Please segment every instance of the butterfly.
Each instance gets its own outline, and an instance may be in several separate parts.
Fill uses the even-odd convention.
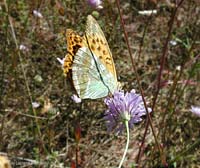
[[[118,81],[115,67],[111,52],[104,34],[96,20],[90,15],[87,18],[86,26],[86,30],[84,36],[80,36],[74,31],[68,28],[66,32],[67,46],[67,52],[68,52],[63,61],[63,70],[65,75],[71,76],[74,87],[78,95],[82,99],[96,99],[100,98],[105,97],[110,94],[112,94],[118,89],[119,85]]]

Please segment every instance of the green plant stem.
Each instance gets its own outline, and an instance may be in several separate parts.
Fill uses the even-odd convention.
[[[14,40],[17,51],[17,53],[19,57],[21,67],[23,76],[24,78],[25,84],[28,94],[31,104],[31,106],[34,116],[36,117],[35,120],[37,124],[37,130],[40,137],[42,135],[40,129],[40,127],[38,123],[36,111],[35,110],[32,106],[32,102],[33,102],[32,98],[31,93],[28,82],[25,71],[24,67],[22,63],[22,58],[19,50],[19,46],[17,40],[14,28],[13,26],[11,17],[9,15],[8,7],[6,1],[7,0],[4,0],[5,8],[6,6],[6,11],[8,15],[8,19],[10,26],[12,34],[12,36]]]
[[[17,51],[18,56],[20,61],[20,65],[21,67],[22,73],[24,80],[28,95],[31,105],[31,107],[33,114],[35,118],[35,121],[38,135],[39,135],[40,138],[42,135],[40,127],[38,120],[37,114],[35,110],[32,105],[33,101],[30,88],[28,82],[26,74],[25,69],[22,63],[22,58],[19,50],[19,46],[17,40],[16,35],[13,24],[11,17],[9,15],[9,11],[8,7],[7,2],[8,1],[4,0],[4,4],[6,9],[9,25],[10,24],[11,31],[13,39],[14,40]],[[46,148],[43,142],[42,145],[42,146],[46,153],[48,153]],[[41,141],[43,141],[42,138]]]
[[[121,168],[122,164],[123,164],[126,154],[128,150],[129,140],[130,138],[129,133],[129,129],[128,120],[124,120],[126,121],[124,123],[126,128],[127,134],[127,140],[124,153],[120,163],[118,167],[119,168]]]

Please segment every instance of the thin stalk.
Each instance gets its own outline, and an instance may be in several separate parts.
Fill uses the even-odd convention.
[[[149,123],[155,140],[157,146],[162,157],[160,158],[165,158],[162,153],[162,150],[156,136],[156,134],[154,130],[150,114],[148,111],[147,105],[145,100],[143,90],[141,86],[139,76],[137,72],[136,66],[132,56],[132,54],[129,43],[128,38],[127,31],[126,33],[124,22],[122,18],[122,14],[120,10],[120,7],[119,0],[116,0],[116,2],[120,18],[121,23],[125,37],[126,44],[128,48],[129,55],[131,59],[132,67],[136,77],[137,82],[142,98],[145,108],[147,115],[148,120],[147,120]],[[163,162],[164,165],[164,159],[161,159]]]
[[[170,24],[169,24],[170,26],[168,32],[167,38],[164,45],[163,52],[161,53],[163,53],[161,57],[160,68],[158,73],[157,88],[154,98],[152,108],[152,112],[153,114],[154,110],[156,103],[160,90],[160,86],[161,82],[162,74],[166,59],[167,55],[168,48],[168,44],[170,40],[173,26],[175,18],[177,12],[179,7],[180,7],[184,0],[181,0],[177,6],[174,10],[171,17]],[[142,151],[144,144],[147,133],[148,128],[150,123],[148,117],[146,124],[146,126],[142,141],[142,142],[139,149],[138,155],[136,161],[136,162],[139,166],[140,159],[142,155]]]
[[[36,111],[35,110],[32,105],[33,100],[32,99],[31,93],[28,82],[25,71],[24,67],[22,63],[22,59],[21,55],[19,51],[19,46],[17,41],[15,32],[12,22],[10,15],[9,17],[8,7],[6,1],[7,0],[4,0],[5,8],[6,6],[6,11],[8,15],[9,23],[11,28],[12,36],[14,40],[17,51],[17,53],[19,57],[21,68],[23,76],[25,83],[25,84],[28,94],[31,104],[31,107],[35,117],[37,117]],[[40,128],[38,122],[37,118],[35,118],[37,125],[37,129],[40,136],[41,136]]]
[[[1,72],[0,87],[0,114],[2,111],[2,115],[4,110],[3,99],[4,91],[5,83],[4,85],[5,71],[5,56],[8,55],[7,47],[9,42],[8,43],[8,39],[7,38],[4,42],[4,44],[3,48],[5,49],[4,52],[3,51],[0,55],[1,59],[2,57],[1,61],[2,67],[1,65],[2,69],[1,70],[2,74]],[[1,136],[3,141],[3,134],[4,125],[5,117],[4,114],[1,120],[0,133],[0,138]],[[7,18],[5,15],[5,25],[4,29],[6,33],[5,32],[5,37],[7,37],[8,31],[7,31],[9,23]],[[2,12],[1,14],[2,16],[0,17],[4,18],[3,14],[3,10],[0,12]],[[2,142],[2,141],[0,141],[0,146]]]
[[[181,69],[178,75],[176,73],[177,79],[175,76],[172,87],[171,88],[171,93],[169,95],[167,100],[168,100],[167,104],[163,113],[164,113],[163,117],[161,121],[162,124],[160,128],[162,127],[163,128],[158,130],[161,130],[159,131],[164,130],[163,132],[164,132],[162,137],[163,141],[164,142],[167,136],[166,135],[167,130],[166,129],[167,123],[166,125],[167,121],[165,120],[167,113],[167,112],[170,108],[173,109],[173,113],[172,111],[168,117],[169,122],[168,120],[169,124],[170,122],[171,121],[173,117],[172,117],[175,111],[176,111],[176,107],[175,105],[177,104],[177,100],[180,100],[181,98],[175,94],[176,95],[174,99],[172,99],[172,96],[176,90],[175,91],[178,82],[181,78],[184,72],[185,67],[186,69],[186,63],[188,63],[184,61],[183,66],[182,64]],[[192,50],[194,46],[195,42],[195,40],[194,40],[189,51],[188,56],[190,57],[191,53],[192,55]],[[182,88],[184,88],[181,93],[183,93],[183,92],[185,89],[188,83],[189,83],[190,77],[189,77],[186,82],[184,87]],[[195,60],[198,59],[198,54],[197,57],[193,59]],[[189,66],[192,67],[192,65]],[[171,106],[174,105],[174,107]],[[159,136],[159,133],[158,134]]]
[[[178,103],[181,99],[184,93],[184,92],[188,85],[191,78],[191,76],[189,76],[184,85],[180,91],[179,95],[178,93],[177,96],[176,96],[174,101],[175,103],[173,104],[178,104]],[[171,119],[172,121],[172,117],[175,111],[176,111],[176,106],[175,108],[174,106],[173,111],[170,115],[172,116],[169,116],[169,123]],[[194,58],[192,62],[194,62],[196,59],[196,61],[200,58],[200,54],[198,55]],[[186,68],[185,67],[184,65],[182,69]],[[163,135],[166,137],[167,137],[164,133]],[[192,67],[192,65],[189,66]]]
[[[165,42],[163,52],[161,53],[163,53],[161,57],[160,66],[159,72],[158,73],[158,77],[157,88],[153,102],[152,110],[154,110],[156,103],[158,95],[160,91],[160,83],[161,85],[162,74],[164,67],[167,56],[168,46],[168,44],[170,40],[171,36],[174,23],[175,17],[177,13],[178,9],[181,5],[184,0],[182,0],[177,6],[174,10],[172,14],[171,19],[169,24],[170,26],[168,32],[167,38]]]
[[[153,11],[150,16],[148,18],[146,22],[142,36],[142,37],[139,47],[138,57],[137,62],[141,61],[140,60],[140,58],[142,51],[143,43],[144,45],[145,36],[147,32],[148,27],[152,20]]]
[[[183,70],[182,66],[180,72],[176,71],[176,74],[175,74],[172,86],[169,92],[169,95],[167,97],[167,104],[164,109],[163,116],[161,120],[161,123],[160,128],[157,135],[158,136],[160,135],[161,131],[165,132],[167,130],[162,128],[165,128],[166,124],[166,120],[165,119],[168,113],[167,112],[172,106],[174,102],[173,96],[175,91],[177,87],[178,81],[180,80]],[[163,143],[165,140],[164,135],[163,137]]]
[[[41,134],[40,126],[38,120],[37,114],[35,110],[32,105],[33,101],[31,93],[28,82],[24,66],[22,62],[22,59],[21,54],[19,50],[19,46],[17,40],[14,28],[11,17],[9,16],[9,12],[6,0],[4,0],[4,3],[8,17],[8,19],[10,26],[13,39],[14,40],[17,51],[18,56],[20,61],[20,65],[21,67],[22,73],[24,80],[28,95],[31,105],[31,110],[32,110],[35,117],[36,126],[38,135],[40,136],[38,137],[42,137],[42,132]],[[44,151],[48,153],[46,147],[45,148],[44,143],[42,143],[42,148],[43,146]]]
[[[128,150],[129,142],[130,141],[129,128],[128,120],[125,120],[124,124],[125,124],[127,135],[127,140],[124,152],[123,156],[119,165],[118,168],[122,168],[121,167],[124,161],[126,154]]]

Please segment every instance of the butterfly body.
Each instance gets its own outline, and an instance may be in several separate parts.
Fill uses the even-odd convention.
[[[73,84],[76,91],[78,95],[81,99],[96,99],[101,98],[114,93],[118,88],[118,84],[116,72],[112,56],[108,44],[102,31],[95,19],[89,15],[87,21],[85,36],[81,37],[71,30],[67,30],[67,45],[68,53],[64,60],[63,69],[66,75],[71,72]]]

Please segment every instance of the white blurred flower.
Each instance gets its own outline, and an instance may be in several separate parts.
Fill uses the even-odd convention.
[[[176,70],[179,71],[181,70],[181,66],[180,65],[176,67]]]
[[[25,52],[29,51],[28,47],[24,46],[26,45],[20,44],[19,49],[20,50],[24,52]]]
[[[81,97],[80,99],[77,95],[73,94],[71,97],[72,100],[76,103],[81,103]]]
[[[42,76],[38,74],[36,75],[35,75],[34,79],[37,83],[41,83],[43,80]]]
[[[43,18],[42,14],[38,11],[37,10],[33,10],[34,17],[35,16],[39,18]]]
[[[38,102],[32,102],[32,106],[33,108],[37,108],[41,106],[40,105]]]
[[[150,16],[152,14],[157,14],[157,10],[145,10],[137,12],[141,15],[145,15]]]
[[[177,41],[173,40],[172,39],[169,43],[173,46],[177,45]]]
[[[194,114],[200,117],[200,106],[191,106],[191,107],[190,111]]]

